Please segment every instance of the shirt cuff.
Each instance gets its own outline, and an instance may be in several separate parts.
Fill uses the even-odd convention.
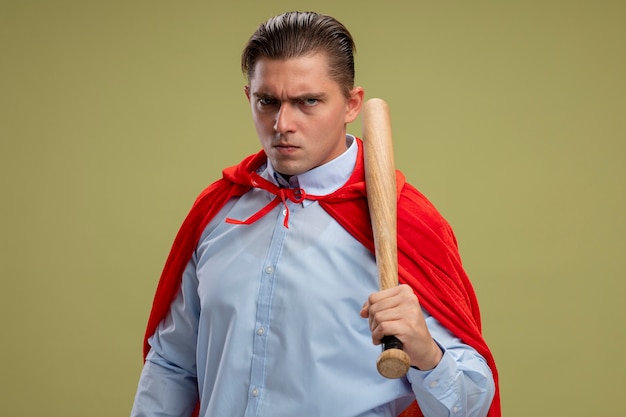
[[[440,361],[435,368],[424,371],[411,367],[408,374],[408,378],[412,385],[417,397],[427,396],[440,402],[450,409],[454,409],[458,402],[456,390],[455,381],[457,374],[457,364],[453,356],[444,348],[438,343],[442,351],[443,355]]]

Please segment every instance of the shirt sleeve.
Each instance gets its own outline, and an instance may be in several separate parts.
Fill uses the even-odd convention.
[[[433,370],[423,371],[413,368],[409,369],[408,378],[410,382],[418,403],[424,415],[433,416],[464,416],[473,417],[486,416],[490,407],[495,391],[495,386],[492,373],[486,361],[477,351],[454,336],[434,318],[424,311],[427,324],[433,338],[442,350],[443,356],[439,364]]]
[[[147,356],[139,381],[130,417],[176,417],[184,415],[191,415],[198,401],[198,392],[196,372],[196,351],[199,314],[199,300],[197,294],[197,279],[195,273],[195,261],[193,257],[185,269],[180,290],[172,304],[168,315],[158,326],[154,335],[148,340],[151,348]]]

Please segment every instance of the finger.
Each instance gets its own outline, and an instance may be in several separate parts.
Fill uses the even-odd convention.
[[[411,301],[403,298],[403,297],[394,296],[392,297],[384,298],[377,302],[369,305],[369,316],[373,323],[379,323],[386,320],[390,320],[399,319],[406,311]]]
[[[372,340],[374,345],[381,344],[384,337],[393,335],[395,337],[403,344],[407,343],[407,338],[413,331],[414,327],[406,320],[396,320],[392,321],[385,321],[374,328],[372,332]]]
[[[394,287],[387,289],[378,291],[371,294],[368,298],[368,302],[371,306],[371,304],[375,304],[387,298],[392,297],[398,294],[399,290],[398,287]]]

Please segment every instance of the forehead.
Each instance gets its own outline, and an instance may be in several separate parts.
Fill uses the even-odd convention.
[[[273,59],[265,57],[259,59],[256,63],[250,79],[250,86],[253,90],[257,89],[288,88],[309,88],[316,86],[319,88],[329,88],[335,85],[338,89],[338,84],[331,78],[326,54],[318,52],[293,58],[283,59]]]

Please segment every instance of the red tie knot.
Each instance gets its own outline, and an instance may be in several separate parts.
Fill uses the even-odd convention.
[[[291,201],[295,203],[301,203],[305,200],[307,196],[305,191],[301,188],[297,188],[291,189],[284,188],[280,190],[282,194]]]

